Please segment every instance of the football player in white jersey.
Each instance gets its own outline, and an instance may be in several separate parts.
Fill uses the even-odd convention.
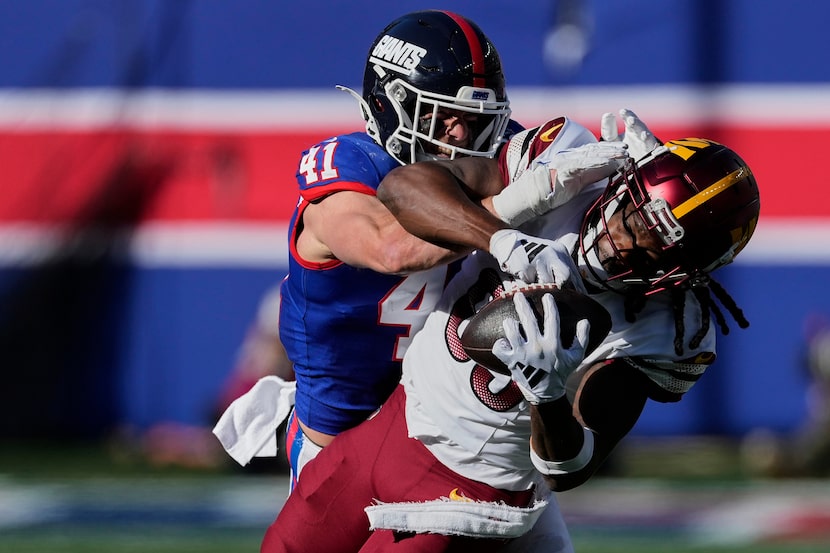
[[[502,196],[492,207],[513,212],[526,234],[556,240],[577,266],[581,277],[571,285],[583,287],[612,314],[613,328],[603,343],[585,358],[587,327],[580,324],[574,344],[568,349],[548,337],[558,335],[556,306],[547,302],[543,334],[520,294],[514,295],[520,321],[505,321],[506,338],[496,342],[492,350],[511,370],[511,377],[494,373],[468,359],[458,344],[467,317],[488,300],[521,285],[484,251],[469,256],[405,355],[402,384],[374,418],[339,436],[314,462],[266,535],[262,551],[429,551],[498,550],[510,539],[527,534],[543,511],[547,514],[540,539],[554,551],[571,551],[570,539],[549,490],[564,491],[584,483],[634,425],[647,400],[678,401],[715,358],[715,334],[710,315],[724,331],[726,323],[716,298],[743,327],[748,324],[735,304],[709,274],[732,260],[752,236],[759,212],[758,188],[750,169],[733,150],[705,139],[684,139],[656,147],[647,140],[644,156],[630,148],[636,159],[607,183],[582,183],[564,203],[550,202],[550,212],[536,218],[519,197]],[[378,193],[409,231],[430,241],[449,242],[457,240],[426,206],[424,181],[435,185],[434,197],[454,188],[480,189],[480,179],[500,180],[499,164],[491,160],[420,163],[392,171]],[[568,146],[570,120],[558,119],[515,136],[500,163],[515,186],[533,166],[551,163],[553,155]],[[545,377],[529,380],[520,368],[532,366]],[[491,243],[514,231],[493,233]],[[611,139],[616,132],[605,127],[602,136]],[[574,393],[565,393],[568,382],[574,382]]]

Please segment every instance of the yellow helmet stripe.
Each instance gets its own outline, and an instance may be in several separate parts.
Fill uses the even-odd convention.
[[[734,171],[676,207],[672,209],[672,213],[678,220],[696,208],[702,205],[715,196],[726,190],[740,181],[752,175],[750,168],[745,166]]]
[[[716,143],[705,139],[691,138],[686,139],[669,141],[665,145],[669,148],[672,153],[681,157],[686,160],[696,153]]]

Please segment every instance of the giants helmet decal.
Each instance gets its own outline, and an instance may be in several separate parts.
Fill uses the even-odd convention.
[[[459,156],[476,156],[493,157],[502,140],[511,113],[499,56],[493,44],[474,23],[454,13],[435,9],[407,14],[390,23],[375,40],[370,49],[364,76],[362,96],[345,87],[337,87],[349,92],[358,99],[366,125],[366,132],[401,164],[435,158],[423,146],[430,144],[440,146],[452,158]],[[476,115],[471,127],[472,141],[463,147],[444,144],[437,139],[436,116],[442,109]]]
[[[612,180],[596,203],[586,213],[580,234],[581,257],[586,260],[585,275],[589,282],[617,291],[638,287],[650,294],[675,286],[705,284],[709,273],[731,262],[750,240],[756,226],[760,210],[760,199],[757,183],[750,168],[734,151],[723,145],[706,139],[690,138],[668,142],[635,165],[631,163]],[[623,268],[612,274],[605,273],[597,262],[597,242],[608,234],[607,221],[613,214],[631,204],[632,211],[640,216],[649,230],[659,238],[662,248],[657,262],[616,250],[614,267]]]
[[[419,46],[408,43],[389,35],[385,35],[378,40],[369,57],[369,63],[381,66],[405,75],[410,75],[427,52],[427,51]]]

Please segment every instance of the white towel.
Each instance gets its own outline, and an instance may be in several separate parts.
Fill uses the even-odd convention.
[[[388,503],[380,502],[365,508],[370,524],[370,530],[381,529],[420,533],[434,533],[446,535],[457,535],[484,538],[513,538],[518,537],[530,531],[548,503],[544,500],[536,500],[532,506],[525,508],[515,507],[502,503],[470,501],[456,501],[444,498],[426,502]]]
[[[276,429],[288,416],[294,404],[296,385],[294,381],[288,382],[276,376],[267,376],[262,378],[246,393],[230,404],[212,430],[230,456],[244,467],[255,457],[273,457],[277,455]]]

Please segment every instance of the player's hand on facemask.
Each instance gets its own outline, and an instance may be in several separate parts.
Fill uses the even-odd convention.
[[[526,283],[555,283],[562,287],[568,285],[581,292],[585,292],[584,285],[568,249],[557,241],[547,240],[522,233],[514,229],[502,229],[493,234],[490,240],[490,252],[496,259],[503,271]]]
[[[649,129],[645,123],[631,110],[623,108],[619,112],[624,124],[624,134],[619,136],[616,115],[612,113],[605,113],[601,120],[601,136],[603,140],[612,143],[621,142],[627,145],[630,156],[635,162],[640,160],[654,150],[663,145]]]
[[[556,201],[559,205],[580,191],[587,185],[604,179],[612,175],[622,167],[624,162],[629,157],[628,146],[625,142],[599,142],[586,144],[576,148],[567,149],[557,153],[553,156],[548,166],[551,171],[551,176],[555,176],[555,181],[553,195],[548,199]],[[569,197],[563,201],[555,197],[561,188],[562,196],[568,193]]]
[[[565,348],[560,341],[560,320],[557,306],[551,293],[542,297],[543,309],[543,326],[541,330],[529,303],[522,293],[516,292],[514,296],[514,304],[519,320],[508,318],[503,321],[505,336],[494,343],[492,353],[508,367],[514,380],[529,403],[536,405],[553,401],[565,395],[565,383],[568,377],[580,364],[584,358],[589,335],[590,325],[586,318],[577,323],[575,336],[571,348]]]
[[[591,143],[557,152],[549,161],[540,163],[525,171],[498,194],[493,197],[493,206],[500,219],[512,225],[517,226],[556,207],[565,203],[578,194],[585,186],[603,179],[615,173],[629,156],[626,144],[620,140],[607,142]]]

